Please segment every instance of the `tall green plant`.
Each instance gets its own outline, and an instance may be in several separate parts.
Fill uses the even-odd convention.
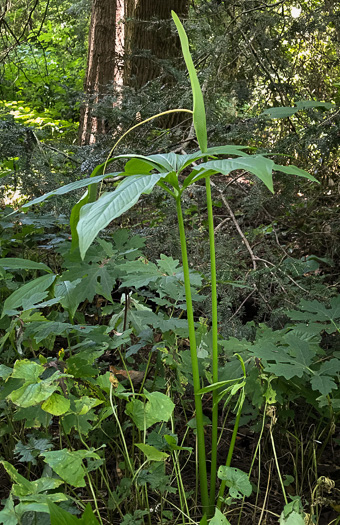
[[[203,515],[211,517],[214,511],[216,496],[218,424],[218,403],[220,399],[219,389],[222,385],[218,381],[217,285],[216,280],[214,229],[210,177],[215,174],[227,175],[236,170],[242,169],[260,179],[272,193],[274,192],[272,175],[274,170],[297,175],[317,182],[315,178],[304,171],[293,166],[278,166],[271,160],[260,155],[249,155],[244,151],[245,147],[229,145],[208,149],[207,142],[206,120],[203,96],[190,53],[188,39],[181,23],[174,12],[173,17],[181,40],[183,55],[188,69],[193,95],[193,110],[183,110],[192,113],[196,135],[201,149],[193,154],[178,155],[171,153],[146,156],[140,155],[118,155],[95,169],[92,178],[70,184],[36,199],[26,206],[38,203],[55,194],[62,194],[88,185],[88,191],[73,209],[71,216],[71,226],[73,234],[73,249],[78,250],[82,259],[99,232],[115,219],[131,208],[138,200],[141,195],[150,193],[156,185],[160,187],[175,199],[177,213],[183,265],[194,391],[197,431],[199,474]],[[189,186],[196,183],[205,178],[208,215],[211,269],[212,319],[212,349],[211,353],[213,377],[213,384],[208,387],[213,394],[210,490],[208,482],[202,402],[201,397],[205,390],[201,390],[201,382],[198,363],[193,305],[192,304],[187,247],[182,209],[182,195]],[[101,195],[97,198],[97,184],[105,178],[115,175],[123,178],[114,191]],[[128,159],[123,172],[105,173],[108,163],[118,159]],[[235,440],[242,406],[240,403],[233,436]],[[232,458],[233,446],[231,446],[226,463],[228,468]],[[217,159],[220,155],[232,156],[237,158]],[[191,172],[180,181],[180,175],[186,174],[191,165]],[[223,489],[218,496],[223,497]]]

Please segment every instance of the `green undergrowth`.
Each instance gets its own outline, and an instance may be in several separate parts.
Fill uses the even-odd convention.
[[[62,515],[66,523],[162,523],[197,523],[197,486],[188,484],[195,453],[192,437],[196,424],[192,400],[193,378],[187,340],[187,324],[183,269],[178,260],[162,255],[153,263],[144,256],[144,239],[120,229],[90,247],[84,259],[69,254],[70,243],[47,217],[40,220],[31,213],[30,225],[13,226],[8,220],[2,241],[0,262],[2,311],[1,325],[1,463],[7,475],[4,506],[0,514],[0,523],[60,523]],[[313,469],[313,487],[318,487],[317,464],[332,442],[333,431],[340,409],[340,399],[337,389],[340,366],[338,346],[340,321],[340,296],[335,296],[327,302],[302,300],[298,309],[286,310],[286,325],[277,331],[264,324],[248,323],[248,339],[218,338],[219,374],[218,396],[220,400],[221,444],[228,438],[228,429],[238,410],[240,391],[244,399],[240,424],[265,451],[267,438],[272,436],[280,447],[289,447],[296,460],[279,467],[289,492],[301,497],[305,511],[316,516],[315,504],[306,493],[308,469]],[[260,459],[257,447],[249,461],[219,470],[218,477],[227,484],[227,520],[234,524],[247,508],[240,512],[238,502],[244,498],[253,504],[263,497],[261,482],[256,473]],[[211,332],[207,317],[197,315],[204,303],[205,275],[191,270],[191,282],[195,311],[197,352],[204,397],[209,395],[209,385],[212,381]],[[305,436],[306,455],[301,457],[300,431],[309,425],[313,425],[313,440],[320,443],[317,447]],[[21,257],[34,254],[30,246],[39,236],[43,246],[35,259]],[[204,423],[207,433],[211,424],[210,413],[205,413]],[[23,246],[13,243],[13,235],[21,235]],[[51,254],[44,236],[56,247]],[[296,504],[290,514],[303,515]],[[94,514],[84,503],[89,498]],[[246,367],[243,375],[240,358]],[[287,432],[285,446],[281,442]]]

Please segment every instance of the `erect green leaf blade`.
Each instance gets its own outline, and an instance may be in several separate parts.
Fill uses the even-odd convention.
[[[190,52],[188,39],[182,24],[174,11],[172,11],[172,16],[174,21],[180,38],[183,56],[187,67],[190,79],[193,96],[193,120],[197,138],[200,148],[203,153],[207,151],[207,140],[206,117],[203,95],[200,86],[194,64]]]
[[[290,166],[285,166],[274,164],[273,169],[274,170],[282,172],[287,174],[296,175],[305,178],[314,182],[320,183],[317,179],[306,171],[302,169],[295,166],[289,165]]]
[[[46,291],[51,285],[54,281],[57,275],[48,274],[31,281],[26,284],[22,286],[14,292],[6,299],[1,317],[7,314],[11,316],[11,312],[22,306],[27,300],[31,299],[34,294],[39,294]]]
[[[47,272],[51,273],[52,271],[48,266],[43,263],[32,261],[28,259],[16,258],[2,258],[0,261],[0,268],[21,269],[34,269],[43,270]]]
[[[77,230],[79,238],[79,246],[81,257],[84,258],[87,250],[99,232],[107,226],[110,222],[124,213],[134,205],[142,194],[149,193],[161,178],[166,175],[163,173],[147,175],[136,175],[128,177],[121,182],[115,191],[104,195],[95,202],[87,204],[81,209]]]

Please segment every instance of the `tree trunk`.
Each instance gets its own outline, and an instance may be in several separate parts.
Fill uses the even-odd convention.
[[[96,116],[93,111],[93,104],[99,103],[106,93],[107,86],[113,82],[116,63],[115,52],[117,4],[120,0],[93,0],[88,43],[88,52],[87,71],[84,85],[84,89],[87,100],[81,109],[79,135],[79,142],[81,145],[95,143],[96,134],[100,134],[105,133],[105,120]]]
[[[89,36],[87,71],[84,87],[87,102],[81,107],[79,138],[80,145],[95,143],[97,134],[105,134],[106,130],[105,119],[95,114],[94,105],[99,104],[108,93],[110,85],[115,88],[116,93],[124,84],[138,89],[149,81],[159,76],[163,76],[162,80],[164,84],[173,82],[171,75],[167,74],[163,66],[163,60],[180,56],[180,45],[178,37],[171,30],[171,10],[175,11],[179,16],[184,16],[187,12],[188,0],[93,0]]]
[[[163,60],[181,56],[179,37],[173,32],[171,13],[173,9],[180,18],[188,14],[188,0],[127,0],[126,46],[125,51],[124,84],[137,88],[141,88],[149,81],[164,74],[163,81],[167,84],[174,81],[169,74],[164,73]]]

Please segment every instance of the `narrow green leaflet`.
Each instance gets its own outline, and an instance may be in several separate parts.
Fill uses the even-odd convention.
[[[104,175],[100,175],[84,179],[68,184],[57,189],[49,192],[23,205],[22,208],[27,208],[33,205],[40,203],[53,196],[58,195],[62,195],[70,192],[99,182],[108,177],[114,177],[122,174],[120,172],[113,173],[108,173]]]
[[[54,281],[56,277],[55,275],[48,274],[31,281],[26,284],[22,286],[14,292],[6,299],[1,317],[4,317],[4,315],[12,315],[17,312],[17,308],[21,308],[25,302],[31,301],[33,294],[40,294],[48,289]]]
[[[273,119],[286,118],[291,116],[297,112],[299,108],[293,107],[272,107],[274,108],[269,108],[265,110],[261,113],[261,115]]]
[[[285,166],[274,164],[273,169],[274,170],[282,172],[287,174],[294,175],[319,183],[319,181],[313,176],[308,173],[308,172],[293,165]]]
[[[86,471],[82,463],[84,459],[89,458],[100,460],[101,458],[91,450],[84,450],[70,451],[65,449],[55,451],[45,452],[41,454],[45,459],[43,460],[67,483],[75,487],[85,487],[85,479]]]
[[[148,461],[162,461],[169,457],[170,456],[166,453],[159,450],[153,446],[141,443],[139,443],[135,445],[143,452],[146,457]]]
[[[19,269],[36,269],[45,271],[51,273],[52,271],[48,266],[43,263],[32,261],[27,259],[15,258],[2,258],[0,261],[0,268]]]
[[[244,496],[249,497],[252,492],[252,487],[250,482],[246,473],[236,468],[223,466],[220,466],[217,474],[219,479],[226,481],[226,484],[229,488],[229,493],[231,497],[236,499],[240,499]]]
[[[195,177],[190,182],[195,182],[208,175],[211,175],[215,173],[220,173],[226,175],[235,170],[244,170],[257,176],[266,186],[274,194],[272,174],[274,163],[273,161],[265,157],[258,155],[251,155],[253,156],[241,157],[235,159],[215,160],[209,161],[198,166]]]
[[[77,229],[79,240],[79,246],[81,257],[84,258],[89,247],[99,232],[107,226],[110,222],[124,213],[134,205],[142,194],[149,193],[157,183],[165,174],[157,174],[147,175],[135,175],[128,177],[121,182],[115,191],[105,194],[95,202],[87,204],[81,208]]]
[[[183,56],[187,67],[190,79],[193,96],[193,121],[197,138],[200,148],[203,153],[207,151],[207,140],[206,117],[203,95],[200,86],[194,64],[190,52],[188,39],[183,27],[178,17],[174,11],[172,11],[172,17],[174,21],[180,38]]]

